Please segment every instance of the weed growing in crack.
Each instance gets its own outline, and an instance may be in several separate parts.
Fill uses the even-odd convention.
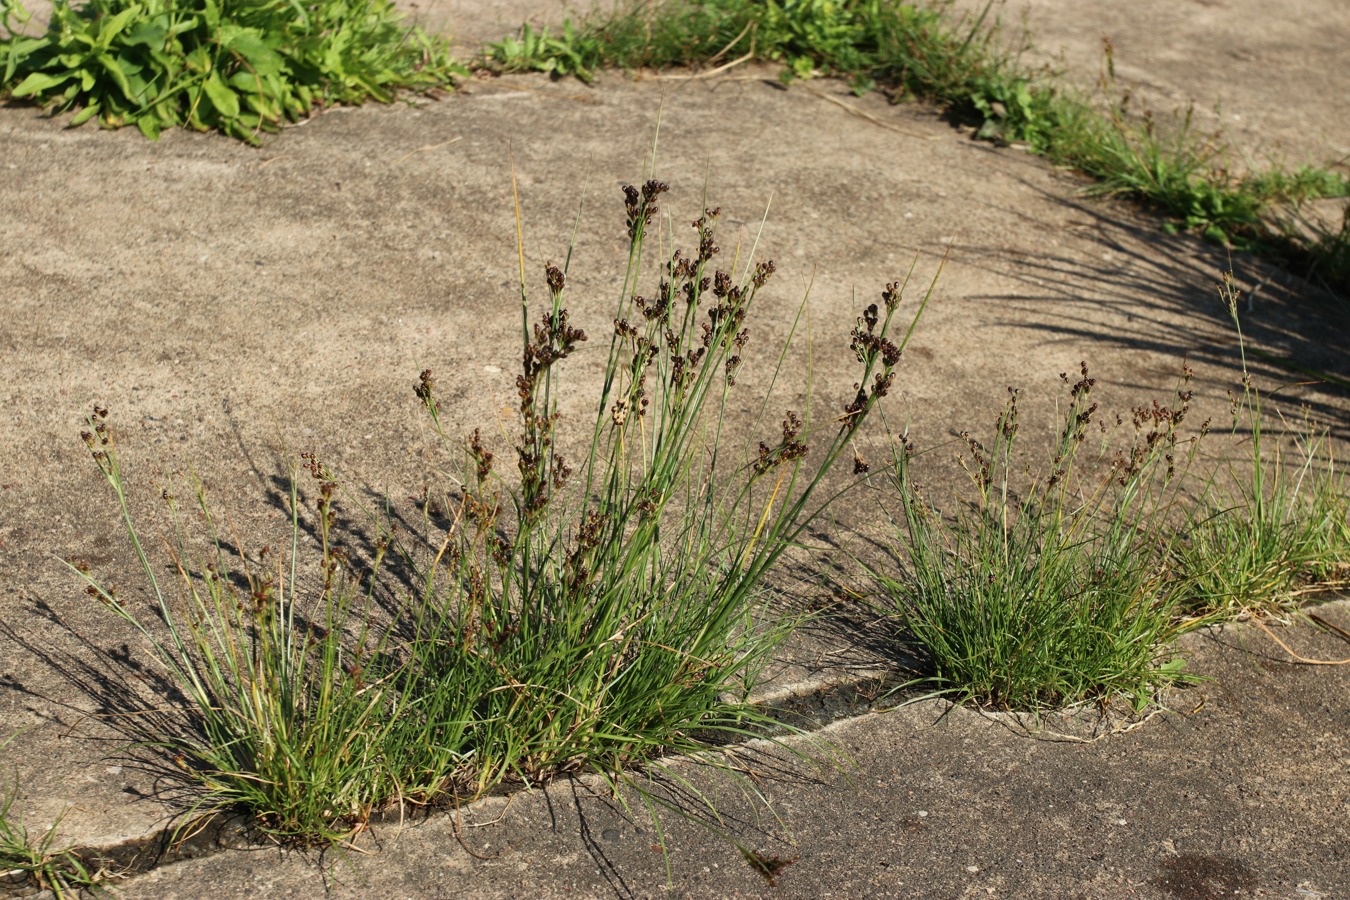
[[[1286,429],[1295,436],[1298,458],[1291,459],[1279,444],[1279,437],[1267,434],[1261,394],[1248,372],[1238,310],[1238,293],[1230,275],[1225,275],[1219,292],[1237,331],[1242,355],[1242,391],[1230,394],[1233,437],[1242,441],[1244,449],[1237,459],[1228,458],[1206,478],[1184,528],[1178,529],[1170,548],[1186,611],[1201,622],[1289,614],[1302,594],[1324,591],[1350,582],[1350,487],[1343,472],[1338,471],[1327,432],[1308,422]]]
[[[1266,433],[1261,396],[1248,374],[1232,276],[1225,276],[1220,292],[1237,330],[1244,372],[1242,392],[1232,395],[1233,434],[1245,451],[1203,472],[1196,464],[1202,440],[1214,440],[1207,420],[1192,438],[1180,438],[1192,397],[1189,367],[1171,403],[1139,406],[1132,411],[1134,441],[1111,458],[1103,476],[1083,475],[1082,445],[1099,424],[1086,363],[1069,387],[1070,404],[1049,466],[1025,467],[1031,481],[1022,486],[1011,477],[1023,465],[1013,452],[1018,432],[1018,393],[1013,390],[988,445],[967,434],[963,464],[975,489],[972,500],[946,515],[917,487],[913,448],[900,440],[889,475],[899,499],[900,572],[873,572],[888,603],[932,668],[926,682],[945,697],[1001,708],[1032,709],[1125,699],[1138,712],[1168,683],[1190,679],[1168,645],[1180,633],[1210,623],[1292,612],[1300,595],[1345,585],[1350,575],[1350,491],[1330,452],[1329,434],[1308,424],[1293,430],[1300,456],[1292,463]]]
[[[418,638],[409,649],[433,686],[460,671],[478,671],[493,684],[476,699],[472,745],[480,789],[508,776],[535,783],[557,773],[586,768],[614,779],[635,763],[669,752],[698,752],[710,738],[735,739],[768,722],[746,702],[764,664],[793,624],[761,617],[764,577],[822,507],[815,495],[820,482],[891,385],[900,351],[886,336],[901,299],[896,285],[883,320],[872,306],[858,392],[838,422],[813,430],[805,413],[784,412],[776,439],[761,441],[753,454],[725,446],[726,413],[752,332],[749,314],[775,267],[771,261],[748,266],[740,278],[718,266],[717,209],[708,209],[693,223],[692,248],[662,248],[654,292],[638,293],[647,234],[667,185],[652,180],[624,190],[630,260],[621,301],[612,318],[607,363],[585,452],[569,464],[556,446],[562,361],[587,337],[570,323],[565,267],[545,266],[546,298],[533,323],[526,317],[513,474],[502,477],[476,431],[462,444],[446,432],[432,374],[424,371],[416,390],[449,450],[464,453],[464,476],[446,504],[452,520],[433,565],[420,567]],[[441,701],[438,691],[425,699],[429,710]],[[806,464],[809,443],[815,443],[815,462]],[[766,397],[756,421],[768,417]]]
[[[373,548],[362,563],[333,537],[341,484],[314,455],[303,461],[319,495],[312,519],[301,515],[301,489],[293,477],[289,552],[236,560],[200,491],[196,510],[207,531],[205,556],[191,555],[192,533],[180,527],[173,557],[180,583],[176,598],[163,589],[132,520],[107,410],[96,407],[83,437],[113,490],[150,589],[154,622],[79,566],[93,596],[139,629],[152,653],[186,700],[182,729],[151,735],[201,791],[197,810],[246,807],[262,828],[282,837],[325,841],[346,840],[386,806],[461,804],[505,783],[534,786],[560,774],[593,771],[614,786],[633,785],[650,808],[664,802],[630,775],[661,754],[706,752],[711,743],[741,738],[770,721],[748,702],[765,661],[795,624],[790,618],[764,616],[765,577],[830,499],[817,497],[824,478],[892,385],[904,342],[889,337],[904,288],[894,283],[858,320],[852,341],[860,372],[854,395],[835,418],[814,428],[809,407],[784,412],[779,427],[755,449],[728,446],[725,427],[760,291],[774,274],[773,262],[720,267],[716,208],[694,221],[691,248],[661,247],[652,290],[639,293],[649,235],[668,185],[651,180],[624,191],[629,253],[623,291],[609,325],[609,349],[592,425],[578,452],[564,454],[559,426],[564,361],[589,341],[567,307],[567,265],[545,267],[546,300],[535,308],[522,282],[522,343],[512,467],[503,467],[478,430],[453,435],[431,371],[423,371],[414,388],[448,450],[463,463],[420,543],[396,537],[387,519],[372,515]],[[764,397],[754,430],[773,420]],[[387,561],[397,560],[403,574],[389,579]]]
[[[221,534],[200,484],[194,492],[195,519],[205,525],[206,551],[198,554],[174,495],[166,489],[162,495],[174,518],[173,563],[179,576],[177,592],[162,584],[130,515],[118,453],[106,409],[95,406],[83,436],[118,501],[126,531],[145,574],[156,621],[147,622],[112,589],[96,581],[84,564],[74,564],[88,583],[87,592],[136,628],[185,701],[183,720],[173,732],[141,736],[165,748],[175,765],[202,791],[192,811],[243,807],[256,813],[260,826],[277,835],[337,840],[398,792],[408,775],[385,753],[404,711],[406,701],[385,685],[362,678],[362,662],[385,647],[366,626],[380,563],[364,579],[330,540],[336,485],[311,457],[305,463],[321,484],[317,508],[318,586],[301,576],[301,507],[297,480],[292,478],[290,553],[273,555],[266,549],[250,562],[237,535]]]
[[[1018,392],[1013,389],[988,444],[966,433],[962,463],[975,490],[972,499],[946,515],[919,488],[914,473],[916,458],[907,442],[898,444],[890,476],[901,512],[895,528],[903,562],[899,573],[874,573],[885,597],[932,668],[927,682],[938,693],[960,701],[1008,709],[1034,709],[1123,699],[1138,710],[1149,703],[1160,687],[1184,677],[1180,660],[1171,660],[1168,642],[1176,632],[1175,609],[1157,544],[1164,504],[1159,502],[1177,476],[1178,428],[1187,411],[1191,394],[1182,388],[1171,404],[1136,409],[1136,438],[1129,450],[1118,454],[1103,475],[1084,474],[1083,445],[1099,426],[1098,404],[1090,399],[1095,382],[1084,363],[1078,380],[1064,376],[1071,400],[1051,460],[1023,485],[1015,479],[1023,464],[1015,450],[1019,428]]]
[[[60,820],[54,823],[36,840],[31,838],[15,808],[19,793],[16,788],[0,793],[0,884],[19,884],[26,881],[36,885],[37,889],[49,891],[59,900],[68,896],[77,896],[83,892],[106,894],[103,885],[115,876],[99,867],[88,865],[73,849],[57,845],[56,835]],[[0,751],[11,741],[12,737],[0,743]]]

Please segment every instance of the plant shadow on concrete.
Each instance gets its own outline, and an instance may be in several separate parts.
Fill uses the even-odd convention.
[[[1011,270],[1019,280],[1017,294],[974,295],[977,299],[1034,313],[1035,339],[1047,346],[1058,340],[1085,339],[1095,344],[1171,356],[1182,350],[1196,368],[1224,370],[1237,382],[1243,377],[1243,360],[1227,303],[1215,297],[1216,273],[1229,271],[1234,288],[1240,287],[1245,363],[1251,375],[1265,382],[1303,387],[1294,399],[1287,388],[1269,396],[1267,415],[1280,408],[1297,418],[1294,408],[1305,405],[1336,440],[1350,439],[1350,428],[1341,399],[1350,380],[1350,305],[1314,285],[1272,267],[1250,254],[1233,252],[1190,236],[1166,237],[1128,211],[1086,199],[1069,199],[1042,192],[1042,196],[1071,213],[1077,227],[1090,228],[1102,244],[1102,259],[1073,258],[1042,246],[1030,251],[979,245],[957,245],[966,264],[1007,275]],[[1009,314],[994,320],[1000,325],[1027,328],[1026,314]],[[1103,303],[1109,312],[1119,308],[1126,315],[1103,316]]]
[[[675,806],[642,782],[657,757],[685,753],[734,773],[734,765],[710,748],[777,726],[747,700],[766,662],[796,622],[764,615],[764,579],[831,498],[819,486],[892,385],[900,355],[932,288],[899,343],[890,339],[905,285],[894,283],[858,319],[851,340],[859,371],[855,395],[821,425],[790,409],[757,449],[728,444],[726,414],[751,333],[748,314],[774,266],[738,253],[727,270],[718,267],[717,210],[707,209],[693,224],[693,249],[676,249],[676,229],[653,226],[666,185],[653,179],[624,191],[629,255],[590,431],[576,456],[565,457],[558,427],[566,361],[587,339],[566,306],[567,263],[545,266],[546,298],[532,301],[521,262],[522,355],[511,465],[505,474],[479,431],[454,436],[428,370],[414,387],[456,467],[415,536],[407,537],[377,508],[368,516],[368,552],[353,552],[342,541],[338,509],[362,504],[315,455],[305,454],[288,493],[289,547],[255,551],[218,518],[201,485],[162,491],[174,523],[167,580],[134,522],[109,411],[96,405],[83,437],[117,501],[151,601],[145,610],[75,562],[90,595],[137,630],[177,709],[171,727],[142,722],[141,731],[195,793],[188,813],[247,809],[260,829],[278,839],[326,844],[352,840],[375,816],[458,805],[503,788],[538,786],[560,776],[591,772],[616,791],[629,787],[651,813]],[[770,421],[771,389],[791,351],[789,337],[754,421],[754,434]],[[666,770],[687,795],[715,810],[693,784]],[[302,478],[318,492],[312,511],[302,501]],[[644,297],[639,282],[649,276],[656,288]]]
[[[1243,377],[1240,391],[1229,391],[1232,414],[1231,436],[1240,450],[1236,458],[1226,454],[1199,487],[1195,506],[1169,545],[1170,560],[1187,612],[1203,621],[1286,616],[1296,611],[1301,597],[1350,585],[1350,484],[1336,462],[1329,431],[1308,416],[1293,425],[1281,420],[1281,430],[1271,433],[1263,394],[1248,371],[1242,332],[1239,293],[1230,274],[1225,275],[1219,292],[1238,334]]]

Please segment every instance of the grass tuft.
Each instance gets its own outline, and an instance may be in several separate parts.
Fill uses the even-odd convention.
[[[0,795],[0,885],[13,884],[28,880],[40,890],[49,891],[58,899],[87,892],[98,894],[107,893],[103,886],[114,876],[100,868],[92,868],[71,848],[57,846],[55,839],[59,819],[36,841],[32,840],[15,809],[19,794],[16,787]],[[0,751],[9,743],[10,738],[0,743]]]
[[[1161,687],[1186,677],[1167,644],[1177,629],[1156,539],[1158,502],[1174,478],[1179,426],[1187,411],[1191,394],[1181,389],[1171,405],[1136,409],[1139,436],[1128,452],[1118,454],[1103,476],[1083,474],[1082,446],[1097,428],[1098,405],[1090,399],[1094,383],[1084,364],[1078,381],[1064,377],[1071,399],[1049,466],[1032,470],[1015,451],[1018,435],[1018,393],[1013,390],[988,444],[966,434],[963,462],[975,492],[944,514],[917,486],[911,447],[901,441],[890,473],[901,515],[895,526],[902,564],[899,573],[875,572],[882,593],[932,668],[925,682],[943,696],[992,708],[1028,710],[1125,699],[1136,712],[1148,705]],[[1024,485],[1016,475],[1023,470],[1036,473]]]
[[[889,338],[905,287],[895,282],[858,319],[851,340],[859,371],[857,391],[836,417],[813,427],[807,410],[770,416],[768,396],[760,400],[755,432],[772,431],[755,449],[728,444],[727,416],[753,328],[751,313],[775,265],[737,258],[722,268],[715,208],[695,220],[688,249],[676,248],[669,226],[654,261],[643,261],[667,185],[653,179],[624,191],[629,260],[618,305],[608,320],[608,354],[591,424],[576,456],[564,456],[559,401],[567,359],[590,340],[567,308],[567,264],[545,266],[542,301],[521,285],[522,352],[511,466],[501,467],[479,432],[451,435],[432,371],[423,371],[414,388],[458,470],[439,494],[425,498],[423,531],[400,537],[381,514],[368,515],[369,549],[361,554],[336,539],[337,508],[348,498],[334,474],[311,454],[303,465],[318,496],[312,513],[302,513],[304,491],[293,477],[289,552],[245,554],[238,535],[221,536],[203,491],[194,492],[206,543],[180,527],[173,554],[180,581],[175,598],[160,584],[131,517],[108,410],[96,407],[83,437],[115,494],[153,599],[150,619],[83,569],[91,595],[140,630],[152,654],[187,700],[183,727],[153,735],[201,793],[198,810],[243,806],[276,836],[332,842],[347,839],[387,806],[461,804],[503,784],[537,785],[559,775],[584,771],[643,790],[628,774],[666,753],[702,753],[712,742],[738,739],[771,722],[748,702],[763,666],[795,621],[765,615],[765,577],[831,498],[816,497],[824,478],[892,385],[903,345]],[[638,293],[647,276],[656,290]]]
[[[1200,622],[1286,615],[1295,610],[1300,596],[1350,584],[1350,485],[1335,463],[1328,432],[1308,421],[1287,430],[1294,436],[1298,457],[1293,459],[1266,430],[1262,396],[1248,372],[1244,348],[1242,391],[1230,394],[1233,438],[1240,439],[1244,450],[1237,459],[1228,458],[1204,481],[1185,527],[1178,530],[1170,548],[1186,611]],[[1238,294],[1230,275],[1221,283],[1220,294],[1241,340]]]
[[[1192,397],[1189,368],[1171,403],[1135,407],[1132,417],[1135,435],[1129,448],[1099,461],[1081,457],[1090,432],[1100,429],[1107,449],[1110,431],[1099,422],[1086,365],[1070,388],[1070,403],[1050,461],[1037,467],[1014,452],[1019,430],[1017,392],[1013,390],[988,444],[964,433],[963,465],[976,491],[945,513],[921,491],[914,475],[917,459],[905,438],[898,442],[890,477],[898,496],[897,536],[899,572],[873,571],[882,595],[932,670],[924,680],[943,696],[988,707],[1028,710],[1121,699],[1141,712],[1167,684],[1191,679],[1169,645],[1175,636],[1206,624],[1293,613],[1301,596],[1350,585],[1350,487],[1331,453],[1329,433],[1309,423],[1292,430],[1299,457],[1291,461],[1266,431],[1261,395],[1247,372],[1236,291],[1229,274],[1220,289],[1243,350],[1243,388],[1231,395],[1234,437],[1244,450],[1198,472],[1201,441],[1213,441],[1207,420],[1195,436],[1181,437]]]

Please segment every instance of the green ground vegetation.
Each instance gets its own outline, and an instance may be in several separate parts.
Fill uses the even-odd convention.
[[[906,439],[898,442],[889,473],[897,566],[873,571],[883,610],[899,618],[906,643],[919,650],[930,671],[915,683],[952,699],[1001,709],[1036,710],[1091,702],[1103,705],[1124,701],[1136,713],[1155,701],[1166,685],[1190,679],[1172,643],[1178,635],[1203,626],[1242,619],[1284,619],[1297,612],[1299,599],[1350,585],[1350,487],[1336,462],[1328,430],[1308,419],[1271,430],[1261,391],[1247,372],[1244,359],[1242,384],[1230,393],[1233,423],[1226,433],[1186,424],[1192,398],[1188,369],[1170,403],[1141,404],[1112,426],[1090,397],[1095,383],[1084,364],[1078,379],[1063,375],[1071,397],[1050,459],[1035,461],[1018,452],[1018,393],[1013,391],[989,438],[963,434],[961,462],[973,490],[945,501],[918,487],[923,459]],[[1219,290],[1241,340],[1238,295],[1229,276]]]
[[[765,664],[803,618],[767,609],[772,572],[832,498],[821,486],[842,455],[853,459],[853,485],[869,468],[852,449],[860,430],[893,386],[903,351],[932,292],[906,302],[907,282],[890,283],[853,323],[850,345],[859,371],[854,395],[815,423],[812,403],[776,414],[773,389],[795,353],[789,336],[753,410],[758,447],[732,445],[725,436],[757,296],[775,269],[742,247],[722,266],[714,209],[705,209],[684,237],[657,213],[667,186],[653,179],[624,191],[630,254],[588,425],[566,457],[559,402],[567,360],[591,341],[567,307],[568,262],[545,265],[542,299],[527,289],[521,252],[521,364],[510,466],[502,466],[480,432],[450,434],[429,369],[414,388],[447,452],[449,474],[419,502],[421,526],[405,510],[368,508],[314,455],[292,477],[288,548],[257,550],[218,520],[203,488],[191,485],[181,509],[172,489],[162,494],[177,525],[167,583],[134,521],[109,411],[95,407],[83,438],[112,490],[153,601],[144,609],[74,562],[92,597],[140,632],[145,647],[186,700],[179,715],[118,716],[134,741],[163,749],[198,797],[192,812],[244,809],[273,837],[300,842],[345,842],[383,810],[464,803],[495,789],[541,785],[563,774],[591,773],[657,809],[665,801],[643,781],[668,753],[686,754],[737,774],[715,746],[779,727],[750,701]],[[1192,394],[1183,383],[1170,403],[1135,408],[1132,439],[1116,448],[1103,426],[1086,366],[1066,382],[1070,400],[1052,455],[1039,465],[1015,452],[1021,425],[1015,391],[990,438],[962,440],[974,494],[946,513],[915,479],[919,457],[901,440],[887,472],[895,512],[895,569],[873,568],[881,601],[929,662],[928,687],[956,701],[1033,711],[1088,702],[1144,711],[1167,685],[1190,678],[1172,644],[1177,634],[1213,621],[1287,613],[1291,596],[1344,582],[1350,557],[1347,493],[1319,431],[1307,430],[1298,460],[1271,452],[1251,380],[1234,401],[1234,438],[1251,453],[1211,467],[1199,450],[1209,431],[1182,432]],[[41,849],[34,860],[64,860]]]
[[[852,325],[857,392],[825,417],[773,407],[774,387],[795,351],[789,337],[753,415],[758,447],[731,446],[724,433],[758,294],[774,270],[741,247],[724,263],[712,208],[681,232],[658,212],[668,186],[654,179],[624,189],[629,260],[604,338],[606,361],[582,442],[564,456],[559,401],[566,360],[591,340],[567,307],[570,251],[543,270],[544,294],[528,290],[521,249],[521,368],[508,467],[479,432],[451,433],[429,369],[414,389],[446,451],[450,473],[420,502],[419,529],[394,528],[394,509],[368,509],[317,456],[292,476],[288,548],[255,550],[217,518],[201,485],[162,495],[176,523],[167,580],[133,519],[109,412],[96,406],[83,437],[115,496],[153,603],[144,610],[75,562],[93,597],[132,626],[188,703],[180,717],[127,717],[138,741],[164,749],[197,793],[196,812],[243,807],[273,836],[302,841],[344,841],[385,808],[465,802],[504,785],[536,785],[567,773],[592,772],[619,788],[667,753],[690,753],[722,766],[710,745],[759,732],[772,723],[748,701],[764,665],[799,621],[766,614],[767,581],[830,500],[822,486],[895,380],[902,351],[931,292],[901,313],[907,282],[888,284]],[[1322,429],[1301,427],[1292,452],[1278,452],[1250,377],[1234,395],[1232,437],[1244,452],[1201,465],[1207,429],[1182,433],[1190,396],[1184,384],[1169,403],[1135,409],[1131,440],[1108,453],[1087,367],[1066,382],[1070,402],[1051,458],[1037,464],[1018,455],[1019,397],[1013,392],[990,437],[962,441],[973,493],[948,512],[917,484],[918,457],[900,440],[889,468],[897,567],[874,571],[883,601],[929,659],[934,690],[960,701],[1017,709],[1122,701],[1138,712],[1184,674],[1172,638],[1209,621],[1287,613],[1302,592],[1344,583],[1350,555],[1347,491]],[[883,0],[665,0],[549,31],[528,29],[489,48],[489,61],[503,71],[538,70],[588,79],[601,66],[728,65],[747,58],[780,62],[785,81],[836,74],[865,91],[939,101],[991,140],[1018,144],[1096,176],[1100,189],[1155,205],[1178,228],[1275,254],[1303,254],[1333,287],[1344,283],[1348,236],[1289,224],[1304,200],[1347,194],[1345,177],[1314,168],[1232,177],[1184,118],[1168,124],[1053,87],[999,50],[982,17],[959,26],[938,10]],[[459,70],[440,43],[402,26],[380,0],[320,3],[301,16],[270,0],[221,5],[205,0],[95,0],[77,9],[60,0],[44,36],[23,37],[16,0],[4,0],[0,62],[9,92],[112,126],[215,128],[249,141],[325,104],[391,99],[397,90],[444,87]],[[74,855],[31,840],[11,814],[13,795],[0,807],[0,862],[63,890],[95,881]],[[1228,282],[1223,296],[1238,328],[1236,296]]]
[[[46,829],[40,837],[34,838],[25,826],[19,813],[17,787],[6,789],[0,785],[0,879],[11,882],[24,878],[42,890],[49,891],[59,899],[78,896],[82,893],[102,893],[102,887],[112,876],[103,869],[89,866],[73,849],[58,845],[56,838],[59,821]],[[0,743],[0,752],[13,740],[12,736]]]
[[[1336,462],[1328,430],[1308,420],[1289,422],[1279,417],[1270,423],[1261,392],[1248,373],[1244,349],[1242,388],[1231,393],[1232,421],[1228,436],[1239,452],[1222,456],[1204,475],[1184,527],[1176,530],[1167,550],[1185,611],[1200,621],[1289,615],[1296,610],[1300,596],[1350,584],[1350,484]],[[1225,277],[1220,293],[1240,337],[1239,297],[1231,277]],[[1274,434],[1269,433],[1269,425],[1279,426]]]
[[[1165,586],[1166,571],[1156,550],[1178,442],[1178,428],[1188,409],[1189,394],[1181,390],[1171,405],[1157,408],[1131,446],[1106,467],[1083,473],[1083,445],[1098,438],[1098,404],[1090,400],[1095,382],[1084,363],[1079,377],[1064,376],[1071,398],[1049,461],[1030,464],[1017,450],[1019,426],[1018,392],[1013,389],[989,439],[966,434],[961,462],[974,490],[947,513],[918,486],[910,444],[899,443],[889,476],[899,500],[896,521],[900,568],[875,573],[887,609],[894,611],[932,670],[922,683],[955,700],[1003,709],[1039,709],[1127,699],[1135,712],[1151,705],[1161,687],[1186,677],[1170,643],[1180,631],[1176,598]]]
[[[302,5],[275,0],[189,0],[54,0],[49,27],[37,36],[24,32],[29,17],[20,0],[0,0],[0,93],[73,114],[73,126],[93,119],[106,128],[136,125],[148,138],[174,127],[221,131],[250,143],[327,105],[392,100],[398,91],[447,88],[466,71],[452,60],[445,42],[404,24],[389,0],[328,0]]]

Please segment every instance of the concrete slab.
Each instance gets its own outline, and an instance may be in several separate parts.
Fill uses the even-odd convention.
[[[767,203],[770,215],[759,250],[780,268],[754,331],[742,389],[756,399],[797,304],[810,286],[816,409],[827,416],[852,394],[846,335],[859,308],[918,258],[917,278],[928,279],[949,247],[950,262],[900,378],[895,408],[922,447],[937,447],[963,428],[989,428],[1009,384],[1024,388],[1024,434],[1045,443],[1052,434],[1058,374],[1089,360],[1106,406],[1119,409],[1167,395],[1184,358],[1197,369],[1198,415],[1222,417],[1238,374],[1235,338],[1213,291],[1220,273],[1231,265],[1242,288],[1259,288],[1244,325],[1254,345],[1348,376],[1347,313],[1279,270],[1189,238],[1168,238],[1130,208],[1082,197],[1083,180],[1018,153],[976,144],[929,109],[891,106],[825,81],[782,90],[772,69],[737,69],[719,79],[603,77],[596,88],[526,76],[473,84],[440,102],[332,111],[253,150],[220,138],[172,132],[153,144],[128,131],[69,130],[21,105],[0,110],[0,385],[0,736],[13,736],[4,764],[19,775],[27,824],[36,831],[61,817],[58,838],[99,847],[155,836],[177,810],[155,766],[133,765],[103,714],[156,694],[133,633],[85,598],[59,560],[80,557],[133,597],[138,577],[108,494],[77,436],[91,402],[111,407],[132,484],[134,509],[152,531],[164,525],[154,499],[175,470],[192,469],[207,483],[220,511],[263,546],[286,526],[274,497],[300,450],[317,450],[358,489],[401,502],[419,492],[440,462],[410,389],[422,367],[436,370],[458,426],[492,425],[512,403],[517,330],[511,165],[520,181],[530,278],[563,253],[579,208],[583,219],[573,263],[573,315],[596,331],[609,319],[622,269],[621,183],[639,181],[659,116],[658,174],[676,187],[667,206],[681,223],[697,216],[705,184],[724,212],[723,247],[750,240]],[[851,680],[878,661],[840,632],[806,633],[765,691]],[[1350,434],[1345,395],[1304,384],[1278,394],[1290,408],[1304,403],[1344,441]],[[840,532],[858,542],[880,531],[885,495],[861,493],[840,508]],[[599,363],[592,351],[571,364],[578,387],[562,401],[570,423],[582,422]],[[820,560],[798,559],[794,603],[820,595]],[[805,369],[799,362],[779,389],[782,406],[805,404]],[[901,736],[859,738],[864,746],[903,746]],[[1317,670],[1324,689],[1344,692],[1340,676]],[[1275,370],[1259,371],[1266,384],[1287,380]],[[876,794],[881,821],[894,798]],[[1340,758],[1333,740],[1317,765]]]

